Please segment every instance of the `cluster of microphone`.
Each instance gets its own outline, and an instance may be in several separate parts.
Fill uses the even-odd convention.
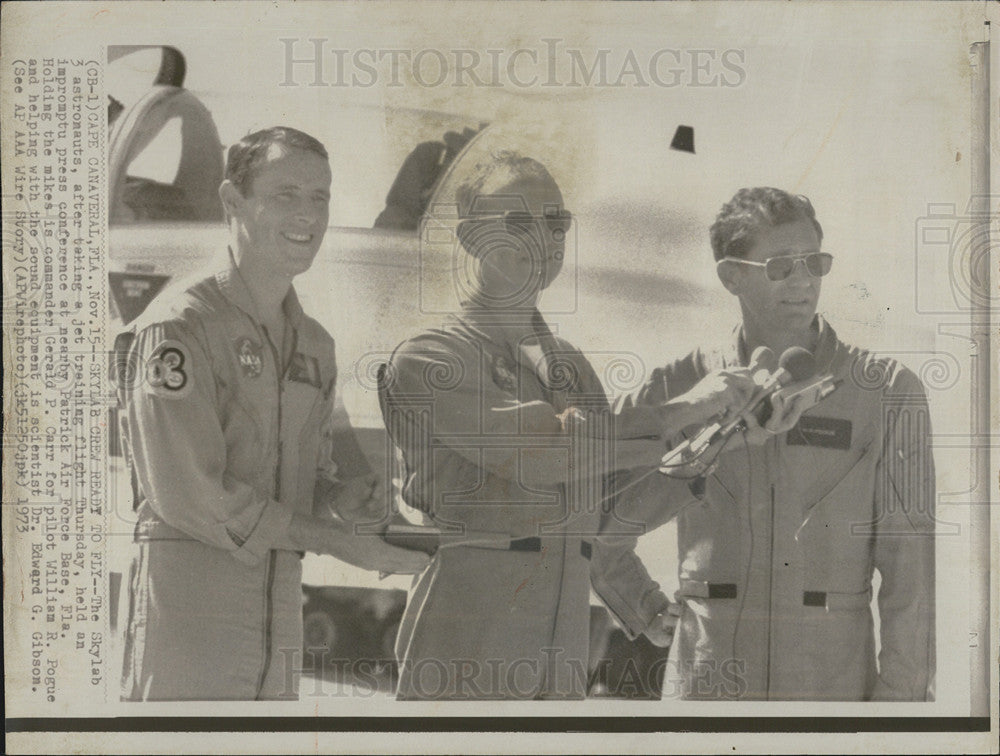
[[[784,351],[776,362],[773,350],[763,345],[756,349],[751,356],[749,368],[758,387],[745,405],[728,420],[719,419],[709,424],[666,454],[661,461],[660,472],[673,477],[689,478],[707,474],[724,446],[735,434],[746,431],[748,421],[752,416],[760,426],[767,422],[773,411],[773,400],[779,393],[786,404],[798,398],[802,412],[810,408],[835,391],[839,383],[828,374],[817,378],[815,358],[809,351],[801,347],[792,347]]]

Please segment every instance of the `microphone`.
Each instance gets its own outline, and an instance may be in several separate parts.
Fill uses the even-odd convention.
[[[733,419],[721,425],[710,434],[706,443],[710,444],[725,438],[746,427],[746,420],[753,414],[760,424],[766,422],[772,411],[771,403],[767,400],[783,386],[795,382],[806,380],[815,374],[815,360],[811,353],[800,347],[792,347],[783,352],[778,362],[778,368],[766,378],[745,406]],[[764,350],[773,357],[773,351],[764,346],[754,351],[754,357]],[[713,426],[710,426],[697,436],[698,439]]]
[[[782,387],[774,396],[780,395],[786,403],[797,399],[799,401],[800,411],[806,411],[820,402],[836,391],[843,382],[842,378],[836,381],[830,374],[818,377],[814,377],[806,381],[796,382]]]
[[[766,346],[759,346],[752,353],[748,367],[753,374],[755,380],[764,373],[769,374],[777,369],[776,357],[772,349]],[[763,383],[763,378],[760,378],[758,382]]]
[[[808,380],[814,376],[816,371],[815,359],[809,351],[801,347],[791,347],[783,352],[778,362],[778,368],[761,385],[761,389],[754,394],[749,405],[729,424],[722,429],[723,433],[727,432],[730,425],[738,429],[745,428],[746,419],[752,414],[761,425],[767,422],[773,411],[772,403],[766,400],[783,387],[790,384]]]
[[[815,374],[815,359],[809,351],[800,347],[792,347],[783,352],[778,362],[778,367],[765,378],[745,406],[727,423],[716,422],[709,425],[692,438],[687,440],[667,454],[661,461],[660,472],[670,475],[676,470],[701,467],[700,456],[714,443],[726,440],[735,433],[745,429],[747,419],[752,415],[761,423],[766,422],[772,410],[771,404],[768,400],[785,385],[808,380]],[[758,347],[751,356],[751,369],[755,364],[762,365],[769,360],[773,362],[773,351],[766,347]],[[761,367],[754,376],[760,375]]]
[[[752,374],[754,380],[762,387],[767,383],[768,378],[776,369],[775,354],[768,346],[759,346],[752,353],[748,367]],[[719,419],[702,429],[694,438],[701,439],[706,443],[711,443],[710,439],[715,440],[718,433],[722,432],[725,427],[722,422],[725,412],[718,414]],[[737,421],[740,416],[749,406],[749,402],[737,416]],[[755,392],[751,400],[759,395]],[[693,446],[695,441],[691,441]]]

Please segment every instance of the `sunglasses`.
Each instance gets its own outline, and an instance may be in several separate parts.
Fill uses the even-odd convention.
[[[462,220],[461,223],[477,223],[483,221],[501,221],[506,231],[513,233],[533,233],[537,228],[539,222],[543,222],[555,241],[563,241],[571,226],[573,218],[571,212],[567,210],[562,210],[554,213],[546,213],[540,216],[523,211],[507,211],[501,214],[489,215],[476,215]]]
[[[822,277],[831,271],[833,257],[830,253],[817,252],[803,255],[771,257],[762,262],[751,261],[733,257],[724,257],[719,262],[732,262],[757,267],[762,267],[768,280],[774,282],[784,281],[791,276],[795,268],[796,263],[802,262],[809,274],[814,277]]]

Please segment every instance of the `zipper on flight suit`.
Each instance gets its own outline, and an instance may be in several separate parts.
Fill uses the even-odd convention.
[[[269,549],[265,578],[264,611],[264,638],[263,661],[255,698],[259,698],[271,663],[272,623],[273,625],[273,587],[277,553],[274,549]],[[271,350],[274,361],[278,389],[277,420],[277,455],[273,485],[273,497],[276,501],[280,493],[280,474],[282,461],[283,445],[281,429],[282,425],[282,406],[284,369],[283,362],[266,328],[262,326],[262,330]]]
[[[271,661],[272,626],[273,616],[273,599],[272,595],[277,555],[276,549],[269,550],[265,582],[265,596],[264,657],[256,694],[255,698],[259,699],[268,673]]]
[[[767,557],[768,561],[767,614],[767,620],[765,668],[766,672],[765,685],[765,700],[770,699],[770,693],[772,669],[773,597],[776,493],[774,483],[772,479],[772,468],[776,466],[776,457],[778,450],[778,438],[773,438],[768,441],[764,447],[764,457],[766,477],[769,482],[768,491],[769,498],[768,507],[769,545]]]
[[[770,694],[771,676],[772,638],[773,610],[772,602],[773,598],[774,540],[775,514],[775,488],[772,482],[769,487],[770,498],[769,507],[769,541],[768,564],[768,597],[767,606],[768,610],[767,631],[766,675],[765,700],[769,699]]]

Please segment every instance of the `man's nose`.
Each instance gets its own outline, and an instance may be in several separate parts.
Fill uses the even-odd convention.
[[[792,263],[792,270],[788,278],[789,281],[801,284],[809,284],[816,278],[809,270],[804,258],[795,258]]]
[[[310,225],[317,220],[319,214],[313,203],[307,199],[299,201],[293,209],[293,216],[296,222],[302,225]]]

